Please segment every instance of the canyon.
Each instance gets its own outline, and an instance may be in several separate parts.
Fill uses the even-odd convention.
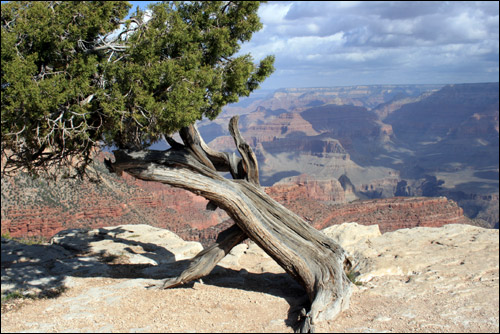
[[[408,227],[427,226],[437,227],[452,223],[471,224],[498,229],[498,83],[455,85],[393,85],[283,89],[249,98],[228,106],[215,122],[201,121],[197,125],[202,135],[212,148],[223,151],[234,151],[234,144],[226,129],[229,118],[236,114],[240,115],[240,130],[255,152],[260,165],[260,180],[268,194],[319,229],[345,222],[356,222],[366,225],[378,224],[382,233]],[[146,224],[171,230],[186,240],[199,241],[205,246],[213,242],[219,232],[233,223],[222,210],[207,211],[205,199],[185,191],[160,184],[136,180],[126,175],[120,178],[107,172],[101,161],[111,153],[103,152],[92,168],[100,177],[100,182],[81,182],[77,180],[60,178],[57,182],[42,179],[33,179],[21,172],[13,176],[2,176],[2,233],[17,237],[40,236],[47,238],[62,230],[70,228],[94,228],[127,224]],[[153,149],[167,149],[166,143],[157,143]]]
[[[18,175],[16,181],[2,184],[2,229],[2,234],[7,234],[13,237],[44,237],[46,240],[62,230],[77,228],[93,229],[106,226],[117,226],[125,223],[134,224],[146,224],[161,228],[167,228],[180,236],[185,240],[201,242],[205,247],[214,242],[219,232],[229,227],[233,223],[223,210],[206,211],[207,200],[184,190],[153,182],[147,182],[135,179],[125,174],[120,178],[104,170],[104,166],[96,164],[101,170],[101,183],[76,182],[62,179],[54,183],[40,182],[30,188],[27,184],[32,180],[26,175]],[[385,199],[357,200],[348,204],[349,194],[338,180],[329,180],[319,181],[306,175],[301,175],[265,188],[269,195],[319,229],[338,224],[354,221],[364,225],[378,224],[382,232],[417,226],[438,227],[451,223],[470,224],[475,223],[463,215],[463,210],[454,202],[443,197],[438,198],[416,197],[397,197]],[[21,185],[24,192],[23,202],[10,195],[19,191]]]
[[[210,144],[217,149],[230,149],[225,125],[232,114],[241,115],[241,131],[256,153],[260,166],[261,183],[269,187],[288,178],[305,174],[318,180],[344,180],[350,187],[348,201],[403,196],[447,197],[458,203],[467,217],[482,221],[486,226],[498,228],[499,170],[499,83],[436,85],[382,85],[322,88],[282,89],[226,109],[226,113],[210,124],[202,121],[198,126],[203,136],[214,138]]]

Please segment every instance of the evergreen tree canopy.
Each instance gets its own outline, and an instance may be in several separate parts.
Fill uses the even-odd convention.
[[[7,166],[28,168],[32,172],[55,163],[79,164],[83,169],[89,161],[96,147],[113,145],[119,148],[143,148],[204,117],[214,120],[226,104],[238,101],[239,97],[249,95],[273,70],[274,57],[268,56],[256,65],[250,55],[235,56],[243,42],[251,40],[252,33],[262,28],[257,12],[259,1],[214,1],[164,2],[150,5],[147,11],[137,10],[126,20],[131,4],[121,1],[12,1],[1,5],[1,104],[2,156],[7,158]]]

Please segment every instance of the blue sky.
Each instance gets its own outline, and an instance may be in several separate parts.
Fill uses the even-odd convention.
[[[498,1],[473,2],[451,1],[422,2],[402,1],[398,2],[378,1],[270,1],[261,5],[259,12],[264,28],[253,36],[252,40],[242,45],[241,53],[251,53],[256,61],[271,53],[276,56],[275,73],[263,83],[262,88],[269,89],[288,87],[320,87],[371,84],[433,84],[491,82],[499,81],[499,5]],[[148,2],[131,2],[145,8]]]

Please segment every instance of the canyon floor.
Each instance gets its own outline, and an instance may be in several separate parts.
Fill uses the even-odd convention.
[[[184,241],[169,231],[145,225],[125,225],[88,231],[72,230],[59,233],[50,244],[24,245],[11,240],[2,239],[2,295],[15,292],[27,294],[45,294],[45,297],[12,299],[2,303],[1,332],[292,332],[298,313],[307,301],[301,288],[270,258],[252,242],[239,245],[205,278],[178,288],[163,290],[145,288],[161,282],[161,278],[176,275],[184,268],[188,259],[202,249],[200,243]],[[355,285],[349,308],[336,319],[316,324],[317,332],[499,332],[499,231],[466,225],[451,224],[438,228],[419,227],[380,234],[378,227],[347,223],[322,230],[346,249],[355,264]]]

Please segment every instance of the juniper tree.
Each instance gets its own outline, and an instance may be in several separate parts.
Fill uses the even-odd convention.
[[[253,240],[305,288],[311,303],[303,313],[301,331],[312,330],[315,321],[334,318],[348,304],[351,287],[343,269],[350,264],[342,248],[271,198],[260,187],[257,160],[252,150],[239,133],[237,116],[230,121],[229,128],[239,154],[214,151],[204,143],[194,124],[203,117],[213,120],[220,114],[223,106],[251,93],[274,71],[274,56],[268,56],[255,65],[251,55],[237,55],[242,43],[250,40],[253,33],[263,28],[258,16],[259,1],[214,1],[164,2],[150,5],[147,11],[136,10],[127,18],[131,5],[121,1],[59,1],[15,2],[2,3],[1,99],[2,105],[1,123],[3,172],[22,167],[35,175],[41,169],[62,165],[73,165],[83,172],[96,151],[105,146],[115,146],[114,162],[107,161],[108,168],[119,175],[124,171],[139,179],[164,183],[191,191],[208,199],[207,209],[222,208],[236,223],[220,234],[215,244],[204,250],[193,259],[189,267],[177,277],[167,278],[161,287],[166,288],[179,285],[208,274],[232,248],[247,238]],[[149,150],[148,146],[164,137],[172,147],[164,151]],[[179,133],[182,143],[173,139],[173,133]],[[221,172],[230,173],[233,179],[222,177]]]

